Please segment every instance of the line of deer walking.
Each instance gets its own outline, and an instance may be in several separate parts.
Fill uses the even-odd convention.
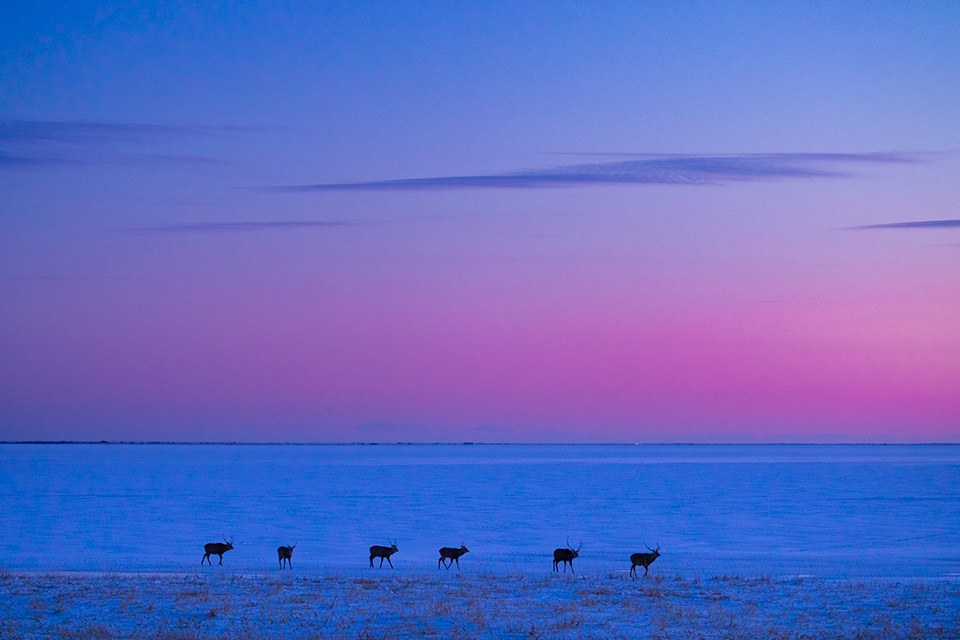
[[[582,539],[576,549],[571,546],[568,538],[565,547],[555,549],[553,553],[553,571],[559,573],[559,565],[562,564],[564,574],[569,564],[570,571],[574,574],[573,560],[578,557],[583,546]],[[630,572],[631,577],[637,577],[637,567],[642,566],[646,578],[650,566],[660,555],[660,544],[654,549],[644,544],[649,553],[635,553],[630,556],[631,565]],[[442,566],[448,570],[455,564],[460,571],[459,559],[470,550],[462,542],[460,547],[443,547],[439,549],[438,569]],[[379,568],[383,567],[384,559],[393,568],[391,556],[399,551],[396,540],[391,540],[389,546],[374,545],[369,548],[369,566],[373,569],[375,559],[380,558]],[[201,565],[206,561],[208,565],[212,565],[209,556],[219,555],[219,565],[223,565],[223,554],[234,549],[233,539],[228,540],[224,537],[222,542],[204,544],[205,553],[201,561]],[[292,557],[296,544],[288,546],[279,546],[277,550],[280,569],[283,570],[285,561],[288,569],[292,569]]]

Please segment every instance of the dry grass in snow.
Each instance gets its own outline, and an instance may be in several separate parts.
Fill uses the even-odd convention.
[[[775,639],[824,638],[960,638],[960,584],[948,581],[901,583],[881,581],[857,582],[717,576],[708,578],[660,577],[632,580],[621,575],[454,574],[407,574],[372,570],[369,575],[347,574],[317,575],[245,576],[220,573],[200,575],[0,574],[0,637],[10,640],[61,639],[254,640],[334,638],[374,639],[387,638],[752,638]]]

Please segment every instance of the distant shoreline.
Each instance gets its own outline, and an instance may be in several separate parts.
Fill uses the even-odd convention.
[[[567,442],[488,442],[454,441],[421,442],[405,441],[375,442],[356,441],[352,442],[259,442],[233,441],[159,441],[57,440],[22,440],[4,441],[0,440],[0,445],[126,445],[207,446],[689,446],[694,447],[707,446],[754,447],[787,446],[889,446],[901,447],[924,446],[960,446],[960,442],[771,442],[767,443],[731,442],[601,442],[589,443]]]

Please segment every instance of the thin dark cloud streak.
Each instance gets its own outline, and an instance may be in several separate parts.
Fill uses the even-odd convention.
[[[425,190],[483,188],[532,189],[571,186],[635,185],[715,185],[738,181],[785,179],[841,178],[856,175],[849,170],[856,165],[875,165],[920,162],[921,154],[878,152],[874,153],[824,153],[712,155],[634,155],[633,159],[565,166],[529,171],[476,175],[424,177],[362,182],[306,184],[274,187],[270,190],[302,192],[354,190],[369,191],[392,190]]]
[[[933,152],[899,151],[880,151],[876,152],[841,153],[837,152],[752,153],[738,154],[693,154],[671,153],[615,152],[550,152],[549,155],[566,156],[626,158],[658,160],[675,160],[711,158],[735,158],[769,160],[780,160],[788,162],[888,162],[897,163],[916,162],[925,157],[938,155]]]
[[[70,164],[69,160],[59,157],[47,156],[49,157],[32,157],[0,153],[0,169],[30,169],[50,167],[59,165]]]
[[[216,159],[203,156],[173,153],[146,153],[133,151],[139,148],[183,141],[188,138],[200,139],[224,134],[263,131],[255,128],[217,125],[180,125],[94,121],[6,120],[0,120],[0,169],[16,170],[53,168],[64,165],[120,164],[129,165],[179,164],[184,165],[209,164],[221,162]]]
[[[960,228],[960,219],[944,219],[940,220],[927,220],[909,221],[863,225],[848,227],[847,230],[865,230],[888,229],[931,229],[954,228]]]
[[[99,153],[94,150],[83,153],[56,153],[48,155],[38,154],[31,156],[16,156],[0,154],[0,170],[28,170],[51,169],[69,166],[88,166],[103,165],[148,167],[181,166],[209,166],[226,164],[223,160],[214,157],[188,154],[140,153]]]
[[[204,234],[271,231],[315,229],[331,229],[367,226],[371,223],[339,220],[282,220],[280,221],[249,221],[227,222],[202,222],[140,227],[133,229],[134,233],[145,235]]]
[[[193,136],[206,136],[225,133],[247,132],[261,130],[255,128],[219,125],[178,125],[150,123],[91,121],[15,120],[15,119],[0,120],[0,142],[34,143],[47,142],[72,143],[101,143],[110,141],[153,140],[163,138]]]

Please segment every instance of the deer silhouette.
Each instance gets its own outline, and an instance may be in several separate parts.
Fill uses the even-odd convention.
[[[631,568],[630,572],[632,576],[636,577],[636,566],[643,566],[645,570],[645,577],[647,576],[649,567],[660,555],[660,546],[658,543],[656,549],[652,549],[644,543],[644,545],[651,553],[635,553],[630,556],[631,564]]]
[[[390,556],[398,551],[397,545],[396,541],[390,541],[391,546],[387,547],[376,545],[369,547],[370,554],[369,558],[370,562],[370,567],[374,567],[373,562],[374,558],[380,558],[380,567],[381,569],[385,558],[392,569],[393,567],[391,559],[390,561]]]
[[[445,568],[449,569],[455,561],[459,571],[459,557],[469,552],[465,545],[462,543],[460,548],[454,548],[444,547],[439,549],[440,557],[438,560],[438,568],[443,564]]]
[[[284,560],[286,560],[288,568],[292,569],[292,554],[296,544],[289,546],[281,546],[277,548],[279,564],[282,571],[284,564]]]
[[[553,570],[559,573],[558,564],[562,562],[564,566],[564,572],[566,572],[566,564],[570,565],[571,572],[574,572],[573,566],[572,562],[574,558],[578,557],[580,549],[582,548],[582,539],[579,545],[575,550],[570,545],[568,537],[566,541],[567,547],[565,548],[558,548],[554,550],[553,566]]]
[[[224,543],[209,543],[204,545],[205,553],[201,561],[201,565],[205,559],[208,564],[212,564],[208,557],[213,554],[218,555],[220,559],[219,564],[222,565],[223,554],[228,551],[233,549],[233,539],[227,542],[224,536]]]

